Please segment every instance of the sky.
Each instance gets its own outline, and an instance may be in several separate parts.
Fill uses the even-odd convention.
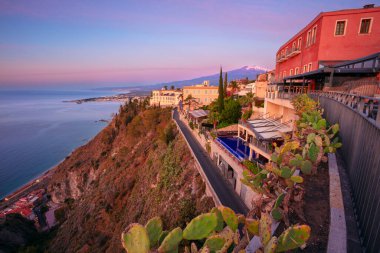
[[[143,85],[189,79],[218,72],[220,66],[227,71],[249,65],[257,65],[272,69],[275,64],[275,53],[279,47],[321,12],[349,8],[360,8],[369,1],[357,0],[320,0],[316,1],[294,0],[289,1],[279,0],[258,1],[254,0],[154,0],[150,1],[110,0],[105,1],[89,0],[60,0],[0,0],[0,87],[33,86],[116,86]]]

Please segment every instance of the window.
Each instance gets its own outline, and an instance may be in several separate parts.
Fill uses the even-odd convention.
[[[297,45],[299,51],[301,48],[302,42],[302,38],[301,36],[298,40],[298,47]]]
[[[314,44],[316,41],[317,30],[317,26],[314,26],[312,30],[312,42],[310,43]]]
[[[292,76],[293,74],[293,69],[290,69],[289,75]]]
[[[309,73],[312,69],[312,63],[309,63],[308,66],[308,71]]]
[[[304,65],[303,69],[303,73],[306,73],[307,71],[307,65]]]
[[[287,77],[286,76],[286,71],[283,71],[283,78]]]
[[[341,36],[345,34],[346,21],[344,20],[338,20],[336,23],[335,35],[337,36]]]
[[[370,33],[371,23],[372,19],[370,18],[363,18],[365,19],[361,19],[360,31],[358,32],[361,34],[368,34]]]
[[[299,74],[299,67],[296,67],[295,70],[295,75]]]
[[[296,45],[296,41],[294,41],[292,45],[292,51],[295,51]]]
[[[309,46],[311,41],[311,30],[309,30],[307,34],[306,46]]]

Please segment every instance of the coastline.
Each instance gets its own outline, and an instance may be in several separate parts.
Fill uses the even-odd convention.
[[[106,122],[102,119],[97,121],[106,123],[102,129],[98,133],[83,144],[76,147],[66,155],[63,159],[59,161],[54,165],[47,169],[47,170],[36,176],[10,193],[6,195],[0,199],[0,210],[3,210],[14,203],[14,202],[30,193],[32,191],[39,188],[44,188],[48,185],[49,180],[53,175],[58,166],[63,162],[76,151],[83,146],[87,145],[90,142],[105,128],[109,125],[112,120],[114,115],[110,120]]]

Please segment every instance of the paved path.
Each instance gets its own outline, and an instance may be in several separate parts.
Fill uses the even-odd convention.
[[[248,209],[244,203],[241,199],[220,173],[218,168],[213,162],[209,156],[204,149],[194,137],[188,128],[179,118],[178,112],[175,108],[173,118],[177,123],[192,149],[203,169],[206,175],[214,190],[218,196],[221,202],[224,206],[228,206],[236,212],[242,214],[247,214]]]

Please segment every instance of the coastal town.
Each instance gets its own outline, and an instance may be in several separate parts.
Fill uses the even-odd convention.
[[[284,43],[273,54],[275,69],[260,72],[252,81],[247,77],[228,79],[228,72],[220,68],[219,83],[212,84],[209,79],[194,85],[166,85],[147,94],[128,93],[105,97],[87,98],[70,101],[79,104],[86,102],[120,102],[152,108],[170,108],[173,124],[186,142],[206,189],[206,195],[214,201],[216,207],[227,206],[234,212],[242,214],[238,221],[254,219],[244,217],[250,209],[259,218],[269,214],[273,231],[279,227],[304,229],[307,239],[296,242],[290,250],[298,248],[318,252],[318,245],[323,244],[324,252],[358,252],[364,247],[369,252],[377,252],[380,248],[380,235],[378,231],[380,222],[378,174],[379,166],[380,100],[380,6],[366,5],[362,8],[322,12]],[[31,182],[18,191],[0,201],[0,220],[11,214],[18,214],[33,222],[39,231],[46,231],[60,225],[60,209],[65,203],[54,203],[46,186],[55,168]],[[268,244],[251,245],[258,240],[259,229],[254,233],[247,235],[246,252],[255,252]],[[318,187],[323,194],[315,194],[311,189],[301,186],[307,181],[312,186]],[[324,175],[324,179],[312,180],[318,171]],[[309,213],[299,211],[301,204],[308,207]],[[96,162],[91,161],[91,170],[97,171]],[[112,207],[106,206],[104,213],[111,212]],[[369,173],[364,177],[356,168]],[[312,242],[309,249],[306,242],[310,237]],[[364,158],[357,155],[359,151],[366,154]],[[361,127],[352,126],[349,119]],[[352,140],[361,137],[355,145]],[[121,236],[130,236],[127,230]],[[153,145],[146,148],[144,152],[152,149]],[[345,187],[346,182],[351,182],[351,186]],[[134,154],[135,148],[127,151]],[[203,239],[216,231],[212,230]],[[316,236],[310,236],[310,227],[312,232]],[[303,199],[308,194],[313,197]],[[151,188],[157,187],[152,183]],[[346,196],[348,192],[353,196]]]

